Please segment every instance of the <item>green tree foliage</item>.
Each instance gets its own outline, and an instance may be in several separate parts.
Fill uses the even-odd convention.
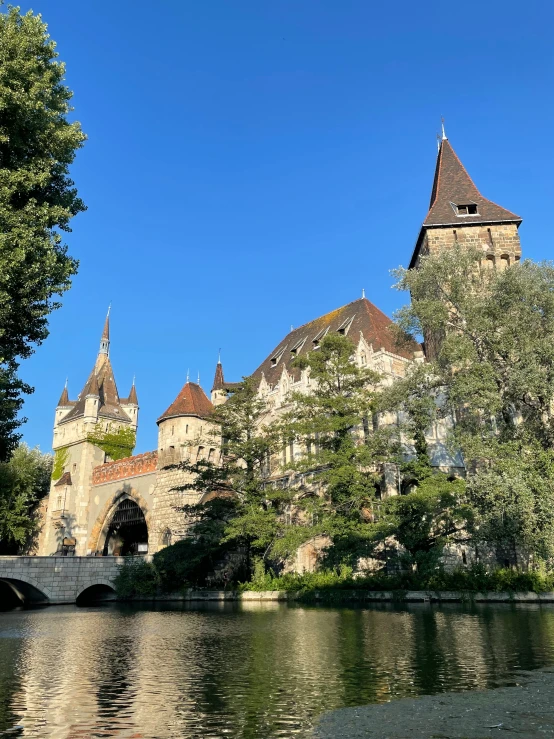
[[[94,431],[87,435],[87,440],[102,450],[110,459],[114,461],[131,456],[136,443],[136,433],[131,427],[121,427],[114,430],[110,423],[107,430],[105,430],[102,423],[95,424]]]
[[[10,7],[0,14],[0,405],[1,458],[5,460],[18,440],[16,414],[21,404],[20,394],[32,391],[15,376],[19,360],[29,356],[48,334],[48,315],[61,304],[54,299],[70,288],[70,280],[78,264],[68,254],[60,232],[68,231],[71,218],[85,208],[68,174],[70,165],[85,139],[79,123],[68,121],[72,92],[63,84],[65,69],[39,15],[21,14],[18,8]]]
[[[39,501],[48,494],[50,484],[52,465],[52,456],[41,454],[38,448],[32,449],[22,443],[14,451],[9,461],[0,463],[0,550],[1,554],[16,553],[30,549],[39,530],[40,523],[36,514],[36,508]]]
[[[258,396],[256,382],[251,378],[245,378],[225,403],[216,407],[212,417],[214,441],[218,446],[223,437],[221,464],[203,459],[182,463],[177,466],[191,476],[191,482],[181,487],[182,490],[192,490],[201,495],[206,502],[184,508],[184,512],[195,522],[192,533],[201,546],[204,541],[203,526],[220,526],[222,534],[220,541],[223,551],[243,551],[247,570],[252,567],[255,557],[267,558],[278,535],[280,522],[278,513],[282,492],[267,490],[268,462],[278,443],[278,435],[263,424],[268,412],[265,401]],[[224,506],[218,499],[222,496],[228,497]],[[209,545],[209,557],[215,556]]]
[[[467,496],[474,510],[473,536],[512,554],[507,558],[513,562],[518,553],[550,560],[554,555],[554,457],[553,453],[554,429],[553,408],[554,386],[554,268],[550,263],[536,264],[527,260],[502,271],[488,269],[480,260],[482,253],[458,247],[436,256],[423,257],[419,270],[399,270],[397,287],[411,292],[412,303],[397,314],[401,331],[426,337],[435,349],[433,360],[395,391],[431,395],[437,399],[438,414],[456,421],[450,442],[462,452],[467,469]]]
[[[328,559],[354,564],[369,545],[367,521],[372,515],[376,498],[376,487],[382,476],[381,463],[387,460],[389,455],[390,436],[387,431],[372,429],[372,420],[376,405],[376,389],[380,379],[379,373],[360,367],[352,360],[356,349],[348,338],[337,334],[329,334],[322,340],[319,348],[295,360],[294,367],[309,372],[313,390],[310,394],[295,392],[291,394],[291,411],[285,415],[281,430],[283,440],[295,439],[306,452],[293,467],[296,471],[313,474],[310,488],[325,491],[322,495],[298,495],[294,501],[298,521],[289,526],[276,549],[282,553],[291,553],[301,542],[318,534],[331,536],[334,546],[328,551]],[[304,528],[294,524],[304,522]]]

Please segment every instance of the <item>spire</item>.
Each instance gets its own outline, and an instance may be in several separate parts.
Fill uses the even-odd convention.
[[[224,388],[224,376],[221,361],[220,355],[219,355],[217,364],[212,388],[212,392],[215,390],[220,390]]]
[[[133,404],[138,405],[138,401],[135,384],[135,379],[133,376],[133,381],[132,385],[127,401],[128,404]]]
[[[58,407],[68,407],[70,404],[67,386],[68,385],[67,380],[67,378],[61,395],[58,403]]]
[[[110,303],[105,321],[102,335],[100,345],[99,354],[109,354],[110,335],[109,326],[109,318],[111,307]]]
[[[447,137],[445,131],[444,121],[444,117],[441,118],[442,137],[442,141],[447,140]]]

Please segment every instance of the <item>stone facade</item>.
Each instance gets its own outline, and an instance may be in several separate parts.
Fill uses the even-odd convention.
[[[422,239],[420,255],[435,254],[458,245],[477,248],[483,251],[483,258],[486,264],[503,270],[521,259],[521,247],[517,224],[512,223],[504,223],[485,225],[466,225],[462,223],[455,228],[449,227],[439,227],[426,229]],[[419,255],[416,263],[416,267],[419,260]]]

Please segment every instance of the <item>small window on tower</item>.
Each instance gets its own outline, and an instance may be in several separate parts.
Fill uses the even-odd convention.
[[[456,205],[457,215],[474,215],[478,214],[477,205],[474,203],[468,203],[470,204]]]

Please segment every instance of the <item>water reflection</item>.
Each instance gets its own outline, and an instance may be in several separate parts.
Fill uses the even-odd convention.
[[[0,614],[0,733],[16,725],[23,727],[9,735],[58,739],[106,737],[145,739],[240,737],[246,739],[307,736],[315,718],[324,711],[339,707],[387,701],[399,697],[457,689],[480,688],[512,682],[517,671],[554,663],[554,608],[547,606],[376,606],[372,608],[313,608],[251,603],[243,605],[208,604],[196,610],[169,606],[146,609],[114,605],[97,608],[56,607]]]

